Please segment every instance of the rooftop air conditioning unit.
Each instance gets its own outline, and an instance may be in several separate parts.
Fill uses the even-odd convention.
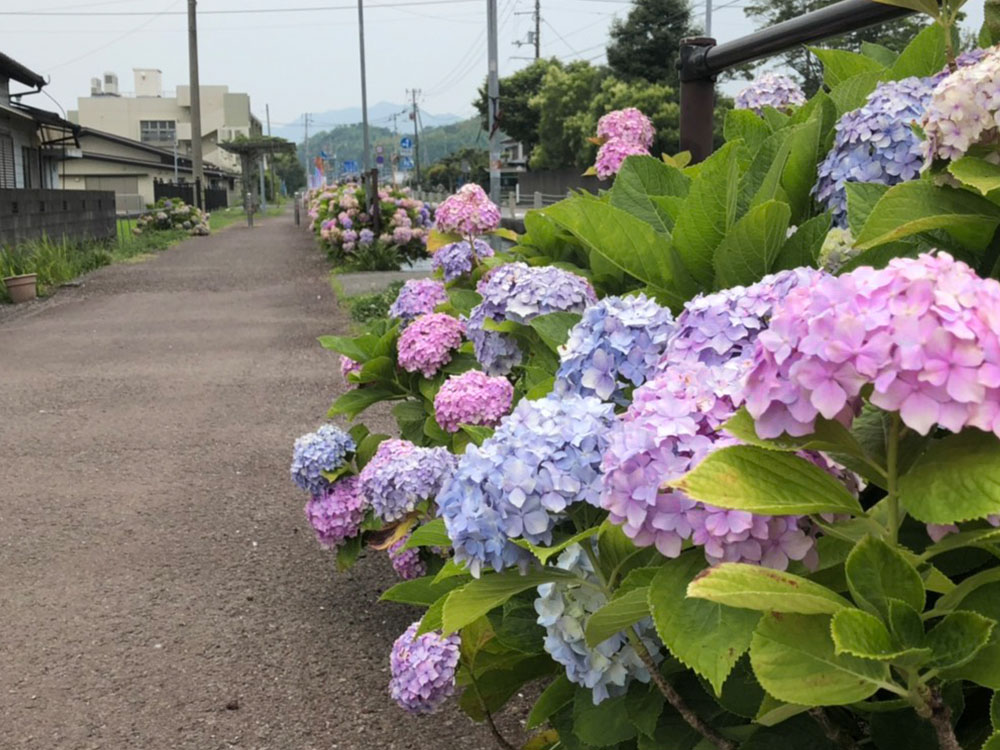
[[[91,96],[99,96],[103,94],[102,85],[102,81],[100,77],[92,77],[90,85]]]
[[[104,90],[105,94],[113,96],[119,96],[119,91],[118,77],[115,73],[105,72],[104,77]]]

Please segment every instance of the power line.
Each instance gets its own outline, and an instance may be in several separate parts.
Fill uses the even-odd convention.
[[[183,12],[112,11],[77,12],[70,11],[0,11],[1,16],[91,16],[95,17],[116,16],[142,16],[187,15]],[[311,12],[335,10],[356,10],[356,5],[330,5],[322,6],[283,8],[208,10],[199,11],[199,15],[230,15]],[[372,8],[396,8],[435,5],[449,5],[462,3],[479,2],[479,0],[404,0],[399,2],[385,3],[368,6]]]

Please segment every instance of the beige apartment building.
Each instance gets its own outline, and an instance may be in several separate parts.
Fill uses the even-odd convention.
[[[137,68],[133,71],[134,91],[124,93],[120,91],[117,76],[110,72],[92,80],[91,96],[78,98],[78,108],[67,113],[70,120],[84,127],[136,141],[171,152],[176,142],[179,156],[191,156],[190,86],[178,86],[173,94],[163,91],[161,70]],[[200,92],[203,160],[230,172],[240,172],[240,158],[223,150],[218,145],[242,135],[249,137],[262,134],[261,122],[251,113],[249,94],[230,92],[228,86],[202,86]]]

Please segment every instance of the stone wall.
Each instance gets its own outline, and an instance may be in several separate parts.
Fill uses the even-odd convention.
[[[518,173],[518,182],[522,201],[530,202],[534,192],[539,192],[547,196],[555,196],[564,197],[569,189],[581,189],[596,194],[598,190],[610,188],[611,181],[600,181],[594,176],[582,176],[583,169],[571,169],[532,171]]]
[[[117,235],[114,191],[13,189],[0,189],[0,246],[13,246],[26,241],[46,236],[54,240],[65,238],[74,241],[89,239],[114,239]]]

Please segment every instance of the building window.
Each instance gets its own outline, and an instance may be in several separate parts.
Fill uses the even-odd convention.
[[[0,188],[15,188],[14,146],[12,136],[0,133]]]
[[[163,120],[142,120],[140,123],[140,129],[141,141],[145,143],[162,144],[172,144],[176,138],[176,125],[175,121]]]
[[[21,147],[21,156],[23,179],[23,187],[29,189],[35,187],[32,181],[31,169],[32,159],[32,150],[28,147]]]

